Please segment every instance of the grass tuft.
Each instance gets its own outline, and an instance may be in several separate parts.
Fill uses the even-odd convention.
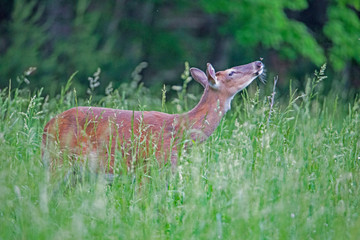
[[[123,173],[114,178],[112,185],[108,185],[102,175],[87,177],[74,186],[59,190],[59,185],[51,181],[48,173],[41,160],[40,146],[43,127],[47,121],[61,110],[86,103],[87,99],[78,99],[70,88],[72,75],[58,99],[43,98],[41,90],[31,93],[25,88],[8,88],[0,91],[0,208],[0,239],[204,239],[357,239],[359,235],[360,212],[360,97],[347,104],[335,96],[324,97],[317,95],[317,88],[325,76],[321,69],[309,82],[304,94],[290,88],[289,97],[275,98],[275,92],[265,97],[259,90],[254,93],[242,92],[233,102],[232,110],[227,114],[214,134],[204,144],[196,144],[189,150],[182,153],[175,171],[170,165],[159,166],[153,156],[146,160],[150,169],[146,174],[141,167],[130,172],[124,171],[124,166],[119,162],[117,171]],[[142,85],[129,83],[129,93],[122,88],[109,91],[104,98],[92,98],[92,105],[123,108],[138,106],[140,96],[147,101],[147,109],[160,109],[176,108],[173,103],[165,105],[165,89],[162,100],[154,100]],[[178,95],[179,99],[186,98],[185,83]],[[188,75],[184,75],[184,80],[188,81]]]

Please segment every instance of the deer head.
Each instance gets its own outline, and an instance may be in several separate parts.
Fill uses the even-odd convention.
[[[246,87],[256,78],[264,72],[264,64],[260,61],[257,61],[244,65],[233,67],[222,71],[216,72],[213,67],[209,62],[207,66],[206,74],[198,68],[191,68],[190,70],[192,77],[202,85],[206,89],[217,91],[218,93],[222,95],[226,98],[231,99],[240,91]]]

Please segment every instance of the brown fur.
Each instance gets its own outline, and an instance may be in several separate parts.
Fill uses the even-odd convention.
[[[91,156],[97,160],[97,166],[109,173],[113,173],[115,150],[119,149],[128,166],[130,166],[133,159],[148,157],[150,148],[153,149],[158,162],[165,162],[170,158],[173,164],[176,164],[178,147],[179,142],[185,137],[189,137],[193,140],[201,142],[208,138],[218,125],[226,111],[229,110],[230,102],[234,95],[249,84],[262,72],[263,66],[261,62],[254,62],[249,64],[231,68],[227,70],[215,73],[214,69],[208,63],[207,75],[198,69],[191,69],[192,76],[205,87],[204,93],[200,101],[195,108],[185,114],[169,114],[152,111],[134,111],[94,107],[76,107],[62,113],[50,120],[45,126],[42,143],[43,147],[43,155],[46,150],[49,155],[51,168],[56,168],[57,164],[62,164],[61,152],[76,156],[86,157]],[[133,148],[134,142],[139,147]]]

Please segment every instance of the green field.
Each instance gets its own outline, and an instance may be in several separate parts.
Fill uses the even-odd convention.
[[[205,143],[196,145],[181,154],[178,165],[174,171],[170,165],[157,166],[154,159],[146,159],[151,166],[151,172],[145,174],[142,168],[116,176],[112,185],[107,185],[101,175],[87,178],[74,186],[60,187],[51,177],[42,163],[40,146],[43,127],[50,118],[71,107],[79,105],[90,105],[132,109],[157,110],[186,109],[194,105],[193,95],[180,90],[175,101],[162,101],[161,92],[154,98],[145,87],[130,83],[115,90],[109,88],[104,98],[92,93],[87,99],[78,98],[70,82],[56,98],[49,99],[39,92],[30,92],[22,81],[26,76],[20,76],[17,82],[12,83],[13,87],[1,90],[0,99],[0,239],[360,239],[360,102],[359,97],[346,101],[331,90],[326,97],[318,95],[318,90],[324,80],[321,72],[307,80],[305,91],[289,89],[288,93],[275,97],[274,105],[270,105],[272,80],[268,80],[266,88],[271,91],[259,90],[255,84],[234,99],[231,110],[227,113],[217,129]]]

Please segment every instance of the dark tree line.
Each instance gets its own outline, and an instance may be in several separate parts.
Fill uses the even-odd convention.
[[[243,0],[199,0],[195,1],[175,0],[124,0],[102,1],[81,0],[77,1],[63,0],[48,1],[44,0],[2,0],[0,12],[0,88],[6,87],[10,78],[14,83],[16,78],[30,67],[36,67],[30,86],[35,87],[45,86],[45,91],[53,94],[58,93],[60,86],[64,85],[70,75],[78,70],[75,86],[84,92],[88,84],[87,77],[92,75],[100,66],[102,89],[112,80],[115,87],[122,82],[128,81],[134,68],[143,61],[148,62],[148,67],[143,71],[145,84],[152,85],[179,81],[185,60],[192,66],[203,68],[207,62],[212,62],[217,70],[263,58],[270,71],[279,75],[285,85],[289,78],[301,79],[306,73],[310,73],[327,61],[329,73],[349,87],[360,87],[360,3],[356,0],[295,0],[291,1]]]

